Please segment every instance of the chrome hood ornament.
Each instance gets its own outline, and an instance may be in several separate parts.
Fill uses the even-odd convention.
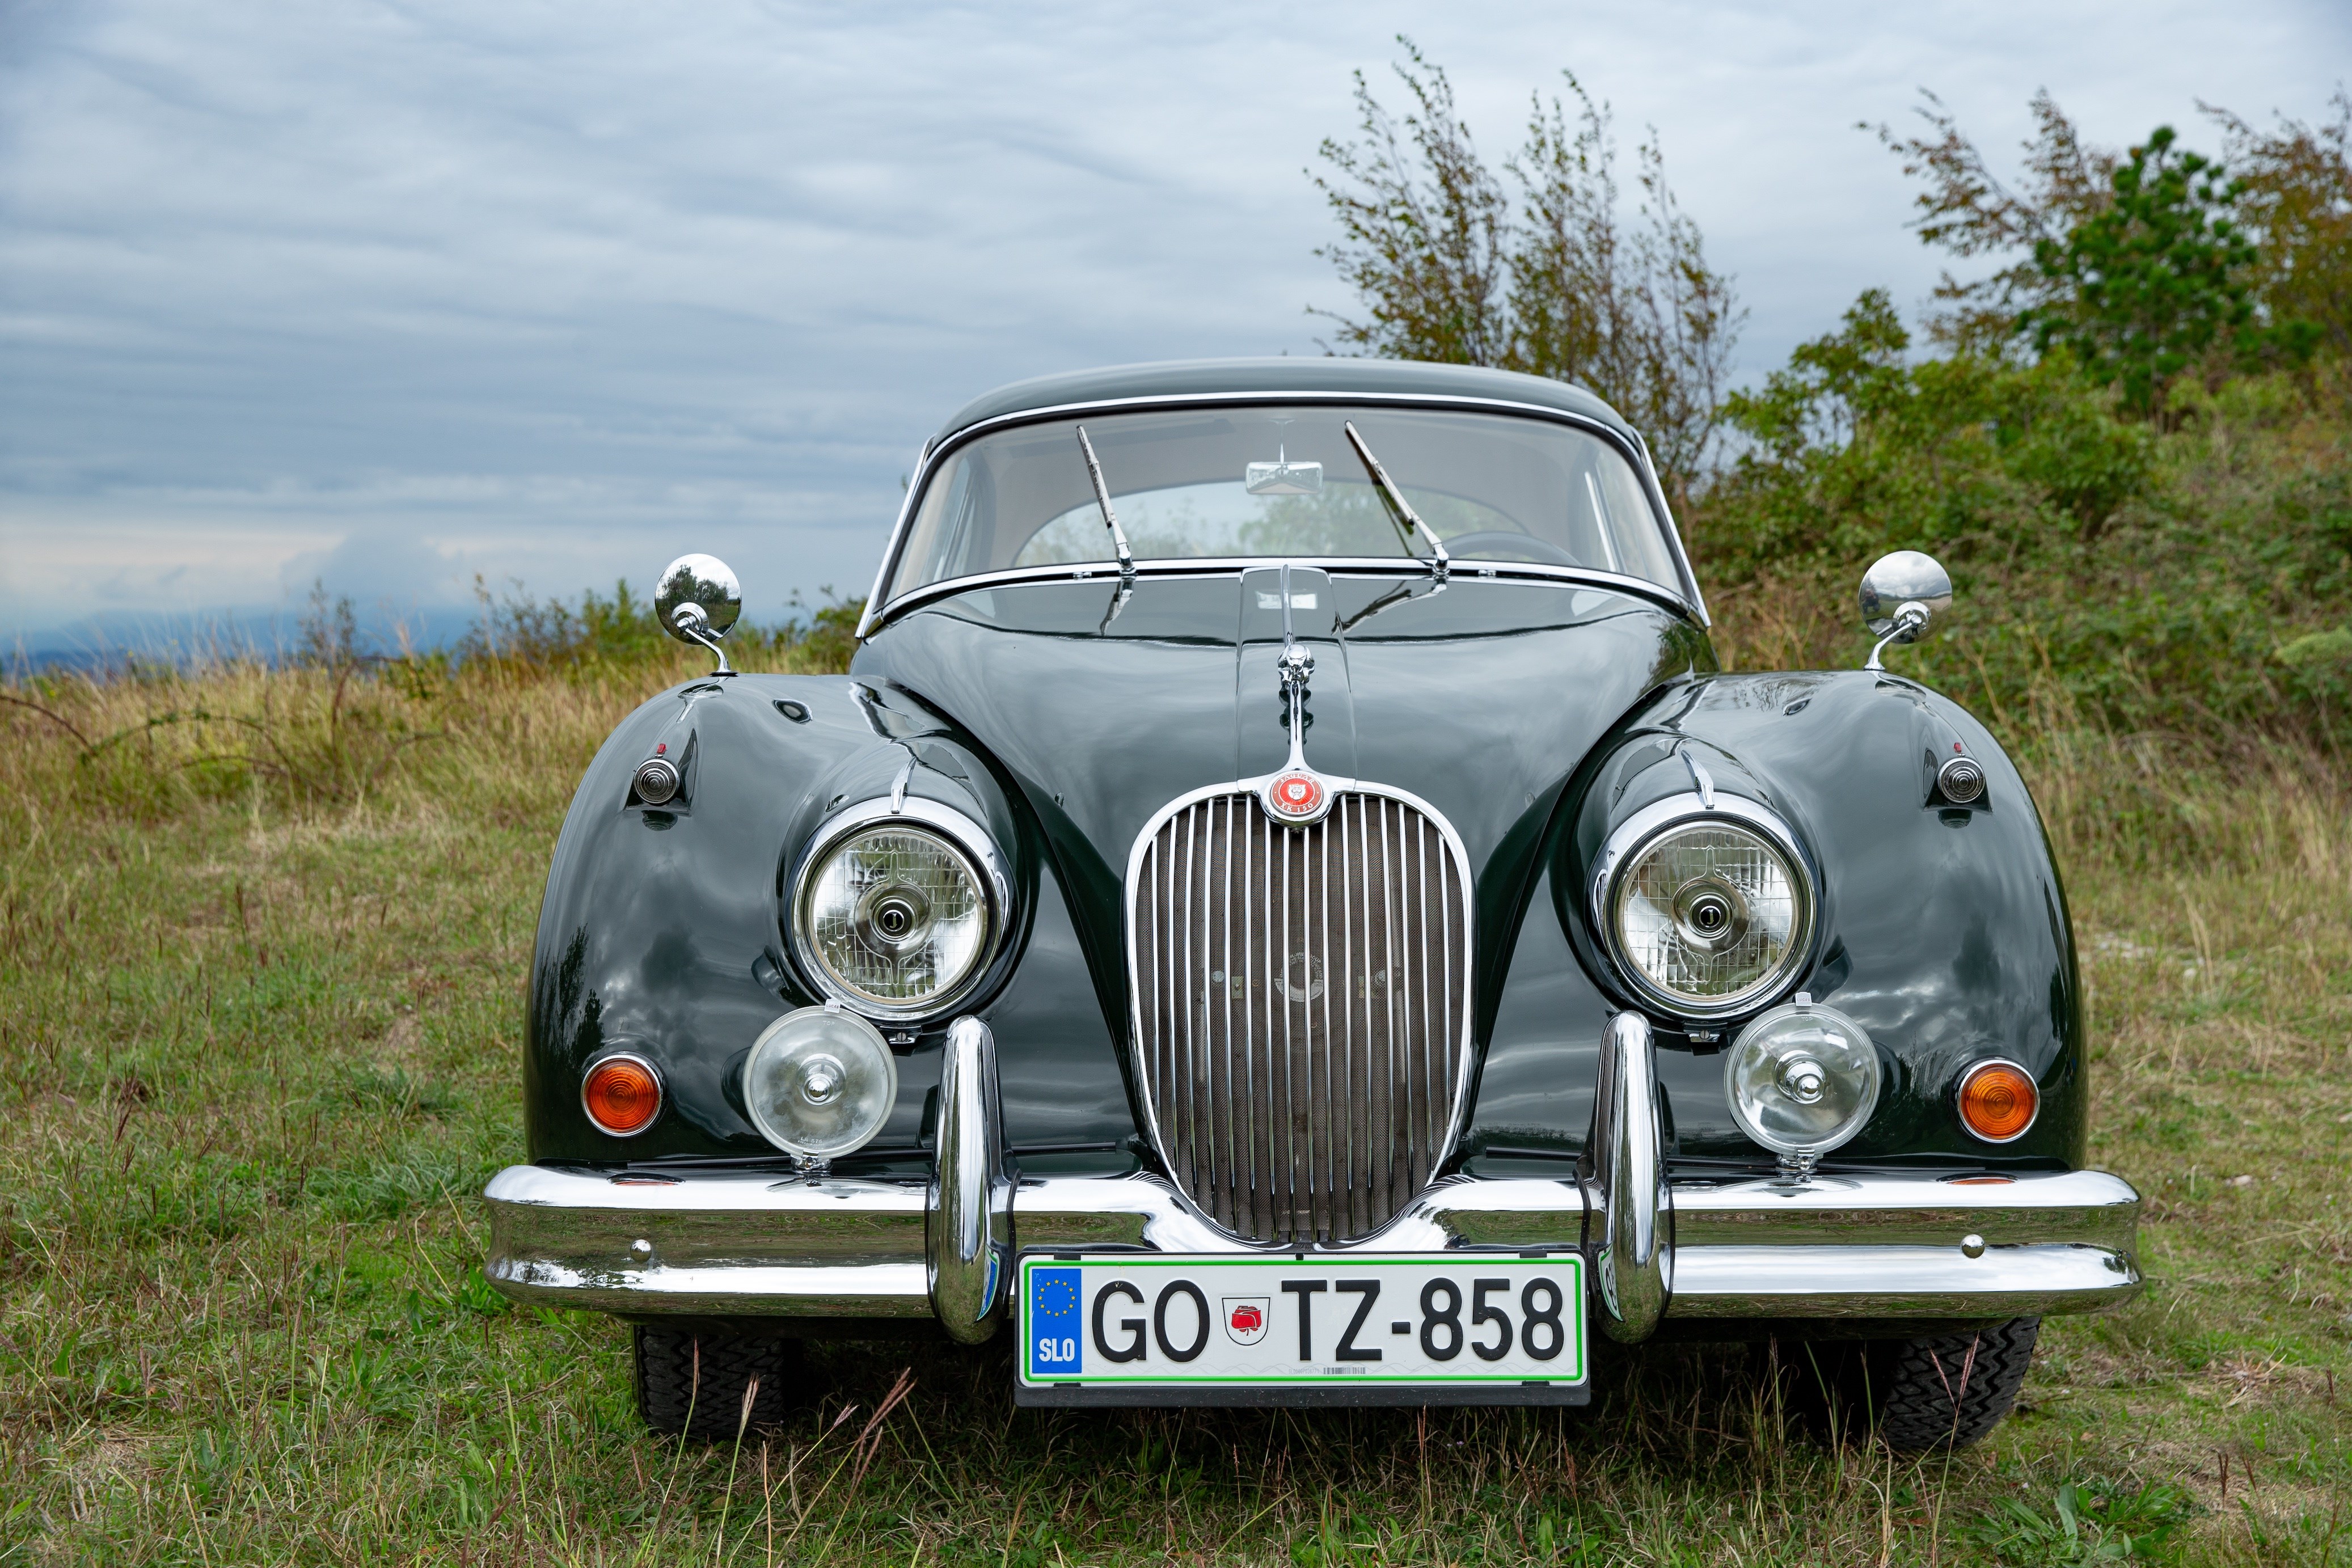
[[[1329,782],[1309,767],[1303,756],[1304,705],[1315,663],[1312,654],[1297,642],[1292,620],[1291,568],[1286,562],[1281,567],[1280,590],[1284,624],[1284,647],[1278,662],[1288,709],[1289,751],[1286,764],[1267,779],[1260,789],[1261,802],[1271,819],[1289,826],[1305,826],[1321,821],[1330,809],[1335,792]]]

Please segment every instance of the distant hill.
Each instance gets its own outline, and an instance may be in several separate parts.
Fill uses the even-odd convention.
[[[10,634],[0,647],[0,672],[13,677],[51,668],[94,672],[119,668],[133,662],[184,667],[232,657],[253,657],[273,664],[300,645],[307,610],[289,607],[272,610],[226,610],[189,614],[112,612],[37,632]],[[368,652],[394,653],[402,649],[430,650],[452,645],[481,620],[479,607],[445,606],[413,610],[399,616],[360,617],[358,627],[360,647]]]

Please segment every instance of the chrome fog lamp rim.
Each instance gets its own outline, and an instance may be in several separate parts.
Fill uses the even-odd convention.
[[[1855,1019],[1837,1009],[1801,998],[1767,1010],[1743,1027],[1726,1056],[1724,1076],[1725,1095],[1739,1128],[1755,1142],[1782,1156],[1810,1162],[1850,1142],[1870,1121],[1884,1086],[1884,1074],[1872,1037]],[[1781,1134],[1761,1122],[1739,1086],[1743,1070],[1788,1022],[1813,1023],[1847,1037],[1862,1077],[1862,1091],[1843,1120],[1808,1139]],[[1775,1075],[1775,1087],[1797,1101],[1809,1103],[1804,1092],[1810,1087],[1815,1099],[1826,1091],[1838,1064],[1822,1062],[1810,1052],[1801,1052],[1783,1061],[1783,1071]],[[1811,1069],[1811,1082],[1802,1070]]]
[[[908,795],[898,801],[886,796],[844,807],[822,825],[804,846],[792,878],[787,936],[798,964],[810,982],[826,998],[866,1018],[889,1021],[919,1020],[944,1013],[970,996],[988,975],[1000,953],[1011,905],[1011,881],[994,841],[983,827],[960,811],[933,800]],[[819,877],[835,845],[864,828],[895,825],[932,833],[962,854],[981,893],[983,924],[979,956],[959,982],[910,1003],[894,1004],[841,984],[814,946],[810,904]]]
[[[1600,945],[1623,980],[1641,999],[1679,1018],[1705,1020],[1725,1019],[1745,1012],[1792,984],[1810,960],[1819,893],[1813,863],[1793,831],[1779,815],[1759,802],[1717,789],[1710,801],[1695,791],[1668,797],[1633,813],[1610,833],[1595,861],[1589,889],[1589,916]],[[1695,998],[1655,984],[1624,950],[1612,908],[1621,881],[1658,838],[1670,831],[1712,821],[1745,829],[1767,840],[1788,862],[1794,908],[1787,949],[1779,964],[1759,980],[1737,992],[1716,998]]]
[[[825,1006],[798,1009],[773,1020],[763,1030],[746,1056],[741,1071],[744,1105],[753,1125],[772,1145],[802,1159],[838,1158],[865,1146],[882,1130],[896,1102],[898,1084],[896,1059],[875,1023],[845,1009]],[[772,1117],[761,1090],[763,1071],[777,1054],[788,1054],[813,1031],[835,1037],[819,1042],[804,1060],[802,1087],[811,1106],[823,1108],[839,1101],[860,1071],[866,1075],[873,1112],[862,1126],[851,1124],[833,1138],[812,1138]]]

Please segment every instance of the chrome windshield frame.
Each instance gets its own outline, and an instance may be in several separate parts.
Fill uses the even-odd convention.
[[[1662,602],[1706,628],[1712,621],[1645,444],[1598,420],[1559,409],[1500,399],[1444,394],[1296,391],[1171,394],[1101,400],[1020,410],[972,423],[946,438],[927,441],[910,480],[855,636],[862,643],[899,615],[931,601],[979,588],[1030,581],[1078,580],[1121,575],[1117,560],[1020,568],[942,579],[882,601],[933,471],[964,444],[989,434],[1026,424],[1124,413],[1259,404],[1319,404],[1504,413],[1562,423],[1603,439],[1634,465],[1681,580],[1680,589],[1624,574],[1539,563],[1470,560],[1456,562],[1455,579],[1512,578],[1572,581],[1631,591]],[[1215,575],[1276,564],[1284,559],[1355,575],[1428,570],[1427,560],[1417,557],[1248,556],[1138,560],[1136,577]]]

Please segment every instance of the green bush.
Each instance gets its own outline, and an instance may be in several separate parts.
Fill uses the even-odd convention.
[[[2042,719],[2222,740],[2236,732],[2295,733],[2334,747],[2352,693],[2352,389],[2340,364],[2314,374],[2241,375],[2210,392],[2192,382],[2176,386],[2166,422],[2136,419],[2118,388],[2100,385],[2066,355],[2028,363],[1977,351],[1913,361],[1909,336],[1885,294],[1873,290],[1846,313],[1842,330],[1801,346],[1759,390],[1729,398],[1727,416],[1750,444],[1695,505],[1686,522],[1704,580],[1722,602],[1725,641],[1739,664],[1851,663],[1863,633],[1847,609],[1852,582],[1876,554],[1906,547],[1934,553],[1954,572],[1956,608],[1903,664],[1998,722],[2039,710]]]

